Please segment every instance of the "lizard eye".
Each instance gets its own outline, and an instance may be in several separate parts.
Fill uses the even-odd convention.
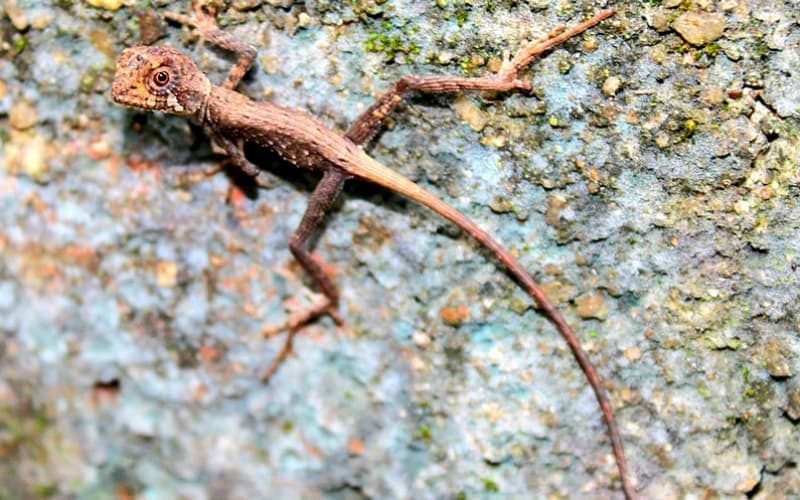
[[[168,84],[170,80],[170,76],[168,72],[164,70],[160,70],[155,73],[154,74],[152,79],[154,84],[160,87],[162,87]]]

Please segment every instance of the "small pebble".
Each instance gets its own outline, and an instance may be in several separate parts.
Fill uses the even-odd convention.
[[[632,362],[640,359],[642,355],[641,351],[637,346],[632,346],[622,351],[625,358]]]
[[[655,138],[656,145],[661,149],[666,149],[670,144],[670,139],[668,134],[664,132],[660,132],[662,133],[657,134]]]
[[[423,349],[429,347],[431,343],[431,339],[429,335],[424,332],[419,331],[415,331],[412,336],[412,340],[414,341],[415,345]]]
[[[313,18],[306,13],[305,12],[301,12],[298,17],[298,25],[303,28],[307,28],[313,24]]]
[[[87,156],[93,160],[99,160],[104,159],[110,156],[111,152],[111,148],[107,141],[100,139],[89,144],[86,151]]]
[[[600,320],[605,320],[609,313],[609,307],[602,292],[593,291],[584,294],[576,299],[577,312],[580,317],[584,319],[594,318]]]
[[[452,60],[456,58],[456,54],[451,51],[443,51],[438,54],[437,59],[437,63],[444,65],[449,64]]]
[[[470,317],[469,309],[463,305],[459,307],[446,307],[440,310],[440,316],[445,323],[451,326],[458,326],[464,323]]]
[[[43,181],[49,171],[49,160],[52,153],[48,146],[47,140],[42,135],[33,135],[12,131],[11,140],[5,145],[5,170],[13,175],[21,172],[38,181]]]
[[[162,261],[157,264],[156,274],[158,287],[172,287],[176,285],[178,273],[178,265],[173,261]]]
[[[294,0],[266,0],[269,5],[274,6],[285,8],[290,7],[294,2]]]
[[[553,281],[548,281],[541,284],[542,288],[554,304],[567,303],[576,293],[575,287],[571,285],[563,283],[557,279]]]
[[[566,205],[566,199],[559,195],[552,195],[548,197],[548,205],[545,214],[545,221],[548,225],[555,226],[560,220],[562,212]]]
[[[648,25],[655,30],[660,33],[665,32],[669,30],[669,17],[663,9],[653,9],[645,15]]]
[[[480,139],[480,144],[499,149],[503,147],[507,144],[507,137],[503,135],[488,135]]]
[[[468,97],[461,95],[454,101],[454,109],[461,119],[468,123],[474,131],[481,131],[487,125],[487,119],[485,115],[476,104],[474,104]]]
[[[779,378],[787,378],[792,376],[792,372],[785,347],[778,339],[770,339],[764,347],[764,353],[767,370],[772,377]]]
[[[787,414],[791,419],[796,421],[800,419],[800,385],[794,384],[796,385],[788,389],[788,397]]]
[[[605,81],[602,86],[602,90],[604,94],[608,97],[612,97],[617,93],[621,86],[622,82],[620,78],[616,76],[609,76]]]
[[[599,48],[600,43],[598,38],[594,36],[588,36],[584,42],[583,46],[583,50],[587,52],[593,52]]]
[[[139,36],[141,44],[149,45],[161,38],[166,34],[166,25],[159,14],[151,9],[144,9],[137,12],[137,16],[139,21]]]
[[[724,15],[716,13],[698,12],[690,12],[682,13],[674,22],[672,28],[676,31],[689,43],[696,46],[701,46],[716,40],[721,37],[726,26],[726,19]]]
[[[10,111],[9,118],[9,122],[12,128],[19,130],[23,130],[28,129],[36,125],[39,121],[36,109],[32,104],[24,100],[19,100],[14,103]]]
[[[115,11],[121,8],[123,4],[123,0],[86,0],[86,3],[92,7],[100,9]]]
[[[723,89],[716,86],[705,88],[701,93],[701,99],[706,103],[710,105],[715,106],[721,104],[724,100],[725,95]]]
[[[29,22],[25,12],[19,5],[17,0],[6,0],[3,4],[6,14],[11,21],[12,25],[19,31],[23,31],[28,28]]]

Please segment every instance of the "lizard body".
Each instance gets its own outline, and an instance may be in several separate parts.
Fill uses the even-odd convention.
[[[530,84],[517,78],[517,72],[529,63],[532,58],[614,14],[616,9],[605,10],[589,20],[568,30],[555,31],[545,38],[526,47],[494,77],[470,78],[409,76],[400,80],[344,133],[330,128],[306,112],[269,103],[257,102],[234,90],[255,57],[255,51],[217,28],[215,21],[203,9],[199,2],[195,2],[195,18],[172,14],[168,18],[196,27],[207,39],[240,55],[223,86],[214,85],[189,57],[172,48],[138,46],[127,49],[120,55],[111,93],[114,102],[137,108],[167,112],[195,119],[223,147],[236,165],[259,181],[260,170],[246,159],[236,141],[246,141],[272,150],[294,165],[323,171],[324,175],[313,194],[302,222],[290,241],[290,249],[326,297],[323,301],[293,316],[283,325],[267,333],[288,329],[287,339],[279,356],[263,376],[267,380],[290,351],[294,332],[305,323],[323,314],[334,314],[338,299],[338,292],[318,261],[307,250],[308,238],[330,208],[348,178],[358,178],[381,186],[422,204],[458,226],[492,253],[533,299],[566,340],[595,393],[605,420],[626,497],[635,497],[611,403],[603,387],[603,382],[574,332],[540,287],[511,254],[471,220],[430,192],[370,157],[362,148],[380,129],[386,117],[399,103],[407,91],[450,92],[465,90],[530,90]]]

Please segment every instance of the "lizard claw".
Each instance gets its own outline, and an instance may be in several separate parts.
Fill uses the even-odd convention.
[[[209,32],[219,29],[216,19],[216,8],[210,5],[207,5],[205,1],[201,0],[192,0],[192,8],[194,16],[189,16],[172,12],[165,12],[163,16],[167,19],[183,25],[189,26],[202,37]]]
[[[515,88],[515,89],[526,92],[530,92],[532,89],[532,85],[530,81],[523,80],[517,79],[513,79],[512,82]]]
[[[298,310],[291,314],[287,320],[278,325],[267,327],[262,330],[262,336],[268,338],[277,335],[283,331],[287,331],[291,332],[297,329],[315,319],[325,314],[329,314],[339,326],[344,322],[338,313],[333,309],[331,300],[323,296],[308,307]]]
[[[270,337],[276,335],[282,331],[287,330],[287,335],[283,345],[279,353],[267,369],[262,373],[261,377],[262,383],[267,383],[276,372],[282,363],[291,355],[294,336],[297,334],[299,328],[323,314],[329,314],[339,326],[343,323],[342,319],[333,307],[333,303],[328,297],[323,297],[310,306],[304,309],[294,312],[286,321],[279,325],[265,328],[262,332],[263,337]]]
[[[176,176],[180,184],[194,185],[214,176],[223,171],[224,166],[220,164],[214,164],[201,169],[185,168],[177,171]]]

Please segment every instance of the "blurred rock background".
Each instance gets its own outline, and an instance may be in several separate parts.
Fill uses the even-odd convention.
[[[275,180],[271,189],[258,191],[234,174],[203,178],[202,171],[220,163],[202,132],[181,119],[121,109],[108,101],[116,54],[134,43],[156,43],[185,48],[219,82],[232,58],[208,46],[197,46],[187,30],[164,24],[156,13],[187,10],[187,2],[102,0],[2,0],[0,14],[0,498],[441,498],[620,497],[616,471],[594,397],[561,338],[496,264],[435,215],[373,187],[353,184],[317,246],[342,289],[342,329],[327,318],[303,330],[295,353],[266,387],[257,378],[280,348],[280,339],[262,340],[259,331],[311,299],[303,274],[285,247],[316,179],[260,152],[250,152]],[[633,471],[646,496],[789,498],[799,496],[800,239],[800,8],[791,0],[617,1],[618,15],[532,65],[532,95],[414,96],[370,149],[377,158],[451,201],[512,249],[560,305],[607,381]],[[217,1],[221,26],[258,47],[258,63],[240,89],[252,97],[306,109],[335,127],[344,128],[399,76],[413,73],[479,75],[496,69],[504,54],[564,23],[576,23],[611,2],[514,0]]]

